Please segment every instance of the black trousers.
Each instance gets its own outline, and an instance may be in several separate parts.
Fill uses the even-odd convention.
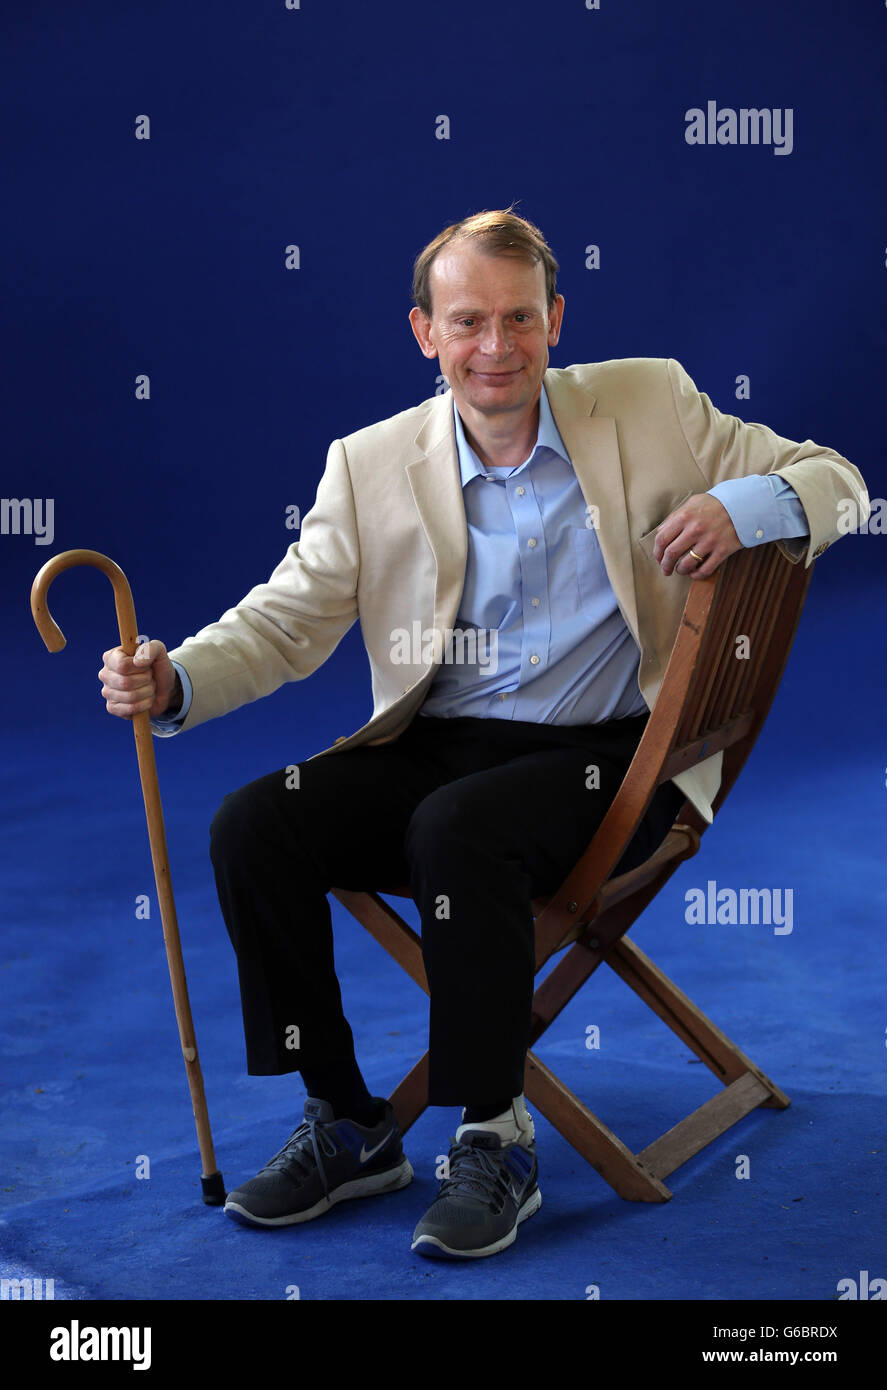
[[[580,855],[612,802],[642,734],[648,715],[596,725],[567,726],[464,717],[447,719],[417,715],[404,733],[388,744],[350,749],[266,775],[225,797],[211,825],[211,854],[223,916],[237,956],[248,1070],[253,1075],[316,1071],[352,1057],[353,1035],[344,1014],[335,968],[329,894],[332,888],[371,890],[409,883],[421,917],[423,954],[430,988],[430,1104],[484,1105],[522,1092],[534,983],[534,930],[530,899],[556,890]],[[641,862],[661,843],[685,798],[669,782],[659,789],[640,830],[619,865],[623,871]]]

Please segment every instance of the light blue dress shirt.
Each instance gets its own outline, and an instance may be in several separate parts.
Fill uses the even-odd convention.
[[[463,637],[449,644],[419,714],[441,717],[475,716],[539,723],[589,724],[641,714],[648,709],[637,684],[640,652],[618,608],[579,482],[556,425],[543,384],[536,444],[525,461],[511,469],[485,467],[469,444],[453,398],[454,421],[468,534],[466,575],[455,628],[461,634],[477,629],[477,647]],[[796,493],[781,477],[754,475],[719,483],[709,490],[725,507],[744,547],[808,534],[807,520]],[[181,710],[172,720],[151,720],[154,733],[165,737],[178,731],[190,707],[193,692],[186,671],[176,662],[185,695]]]
[[[618,608],[586,502],[542,386],[537,441],[527,460],[512,469],[486,467],[468,443],[454,399],[455,427],[469,537],[467,572],[456,626],[493,630],[475,645],[483,657],[495,650],[496,660],[472,665],[455,660],[438,668],[420,713],[442,717],[461,715],[569,725],[598,723],[642,714],[648,709],[637,684],[640,652]],[[807,532],[806,518],[796,494],[783,481],[757,476],[725,482],[710,490],[725,505],[744,544]],[[464,656],[466,648],[453,644],[454,657]]]

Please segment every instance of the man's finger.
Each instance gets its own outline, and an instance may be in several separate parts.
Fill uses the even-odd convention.
[[[153,701],[148,700],[144,700],[135,705],[122,704],[117,701],[108,702],[106,706],[107,712],[111,714],[126,718],[130,718],[139,713],[145,712],[149,710]]]
[[[707,554],[701,542],[692,547],[696,554],[691,554],[689,550],[675,567],[676,572],[687,575],[692,578],[707,578],[714,572],[725,557],[718,546],[714,546]],[[702,561],[697,560],[696,555],[702,556]]]
[[[705,543],[699,536],[697,527],[686,527],[664,548],[660,564],[664,574],[678,573],[686,574],[699,563],[689,553],[692,548],[707,560],[709,551],[705,548]]]
[[[133,660],[141,664],[148,664],[152,663],[160,656],[165,653],[166,649],[163,643],[156,639],[152,639],[140,644],[133,656]]]
[[[671,515],[662,523],[657,532],[654,542],[653,553],[656,560],[661,563],[662,557],[666,549],[681,533],[684,529],[684,521],[680,510]]]

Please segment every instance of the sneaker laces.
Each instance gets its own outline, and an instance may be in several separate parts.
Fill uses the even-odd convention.
[[[497,1160],[490,1151],[453,1141],[455,1146],[450,1155],[450,1176],[442,1181],[439,1197],[458,1195],[482,1198],[493,1205],[493,1209],[498,1213],[509,1193],[508,1181],[502,1166],[501,1157]],[[460,1171],[454,1172],[456,1165]]]
[[[295,1167],[301,1176],[308,1176],[311,1171],[311,1155],[319,1174],[325,1198],[329,1196],[329,1187],[320,1151],[332,1158],[338,1151],[338,1147],[321,1122],[313,1118],[303,1122],[293,1133],[282,1148],[271,1158],[264,1171]]]

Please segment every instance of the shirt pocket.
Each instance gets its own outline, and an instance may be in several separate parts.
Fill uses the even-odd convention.
[[[572,533],[573,552],[576,570],[578,600],[583,611],[587,613],[599,613],[606,604],[611,587],[600,545],[594,530],[590,528],[573,528]]]

